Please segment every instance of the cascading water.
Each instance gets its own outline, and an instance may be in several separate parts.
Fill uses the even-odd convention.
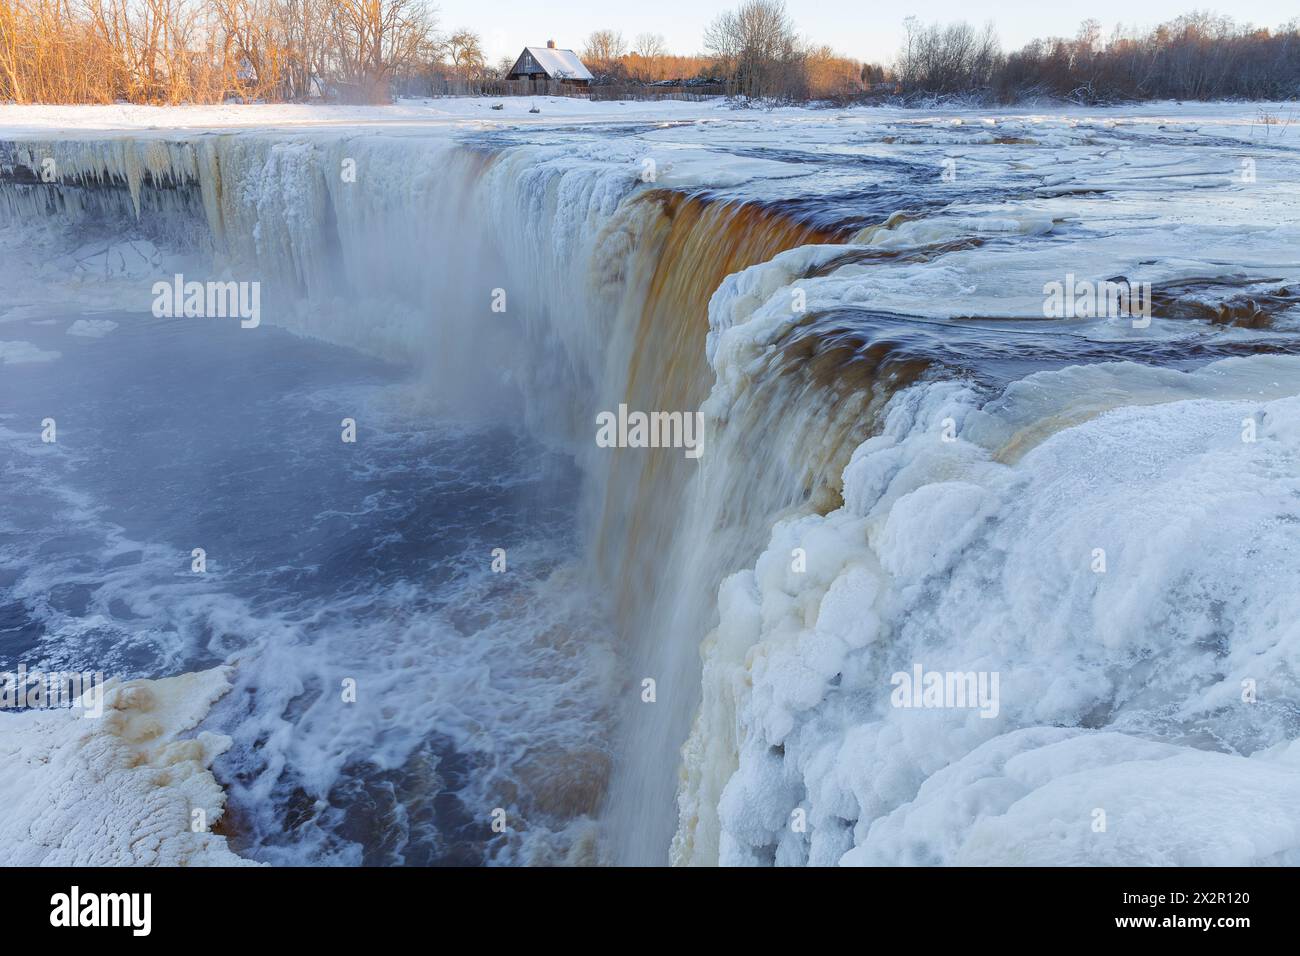
[[[512,405],[492,392],[522,390],[528,422],[545,439],[573,450],[588,476],[583,502],[589,587],[609,597],[629,688],[643,675],[656,675],[664,698],[648,720],[630,707],[621,719],[628,761],[615,761],[614,792],[608,797],[607,854],[625,861],[664,862],[671,834],[677,753],[699,692],[695,644],[708,626],[713,592],[723,574],[753,558],[768,516],[806,495],[806,489],[747,476],[753,499],[743,514],[726,515],[725,472],[717,484],[724,493],[686,495],[700,466],[679,454],[645,455],[634,449],[596,449],[590,439],[595,411],[606,408],[694,410],[708,394],[710,382],[704,347],[709,297],[727,275],[797,246],[842,236],[747,204],[658,189],[637,189],[623,170],[579,171],[524,150],[499,154],[446,143],[430,157],[429,145],[339,141],[286,145],[266,139],[226,136],[199,142],[122,141],[103,151],[60,142],[23,144],[12,153],[18,169],[51,155],[67,180],[57,188],[16,182],[4,193],[11,218],[56,214],[77,222],[138,220],[144,229],[187,233],[223,274],[258,276],[275,323],[384,356],[411,361],[422,369],[434,401],[456,414],[489,417]],[[396,180],[406,164],[432,166],[406,196],[378,185]],[[347,160],[365,172],[355,184],[331,174]],[[508,303],[504,317],[488,311],[498,287]]]
[[[1021,797],[1056,786],[1051,765],[1113,769],[1125,760],[1185,760],[1187,774],[1254,773],[1268,747],[1267,790],[1292,771],[1285,707],[1227,716],[1219,712],[1244,652],[1276,656],[1274,693],[1292,697],[1286,650],[1245,625],[1246,554],[1216,581],[1162,553],[1144,556],[1150,580],[1203,614],[1143,609],[1114,577],[1010,586],[1103,548],[1113,559],[1131,556],[1135,505],[1079,476],[1090,446],[1117,455],[1102,413],[1126,406],[1139,433],[1186,406],[1187,441],[1154,442],[1140,471],[1170,496],[1214,492],[1178,477],[1195,455],[1229,469],[1221,432],[1236,415],[1259,415],[1265,443],[1248,465],[1279,510],[1260,545],[1276,565],[1288,563],[1281,529],[1298,370],[1286,353],[1295,265],[1277,254],[1249,264],[1187,236],[1154,267],[1126,246],[1117,254],[1081,223],[1057,174],[973,158],[974,179],[943,200],[913,181],[925,163],[884,163],[875,189],[833,178],[799,203],[778,200],[762,179],[727,188],[641,182],[638,143],[595,139],[590,151],[516,139],[301,130],[0,143],[0,213],[11,223],[60,223],[81,237],[121,230],[184,253],[193,272],[262,282],[267,323],[419,369],[417,414],[487,428],[521,418],[540,445],[498,446],[487,467],[543,453],[577,462],[576,559],[562,522],[509,559],[526,580],[513,590],[474,575],[431,603],[489,644],[473,666],[508,675],[507,686],[446,682],[410,579],[330,605],[332,614],[387,622],[371,647],[334,623],[242,605],[236,615],[258,639],[134,666],[147,677],[233,658],[236,692],[208,721],[236,738],[225,764],[243,850],[269,862],[301,860],[275,830],[310,823],[309,860],[396,862],[451,860],[477,840],[499,862],[737,863],[977,861],[1016,813],[1031,830],[1042,821],[1007,797],[992,823],[962,808],[984,778]],[[1066,246],[1081,275],[1153,273],[1159,336],[1138,339],[1112,321],[1027,326]],[[888,674],[927,663],[1006,674],[999,718],[890,709]],[[410,666],[442,694],[484,699],[451,714],[410,694],[337,728],[323,693],[342,665],[363,671],[378,656],[389,689]],[[705,454],[596,446],[594,416],[617,408],[705,414]],[[1198,653],[1227,659],[1222,677],[1139,693],[1134,660],[1189,670]],[[503,838],[482,829],[498,803],[528,822]],[[989,208],[995,176],[1011,176],[1024,208]],[[1197,635],[1201,652],[1140,637],[1144,626]],[[1105,131],[1066,131],[1060,149],[1102,150]],[[974,132],[968,141],[1001,154],[1031,140]],[[1197,735],[1213,737],[1246,768],[1212,765]],[[495,546],[465,518],[466,562]],[[421,849],[420,816],[457,835]],[[129,287],[145,312],[157,257]],[[1097,521],[1071,530],[1060,517],[1071,500]],[[414,447],[397,427],[384,436],[397,462]],[[338,658],[303,669],[304,641]],[[1079,167],[1079,191],[1124,190],[1123,179],[1090,185]],[[1209,335],[1185,321],[1209,315],[1223,324]]]

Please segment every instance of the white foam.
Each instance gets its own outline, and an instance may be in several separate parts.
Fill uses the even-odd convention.
[[[66,334],[91,338],[102,338],[116,329],[118,324],[110,320],[78,319],[66,330]]]
[[[0,341],[0,365],[11,365],[50,362],[60,358],[60,352],[41,349],[31,343],[23,341]]]

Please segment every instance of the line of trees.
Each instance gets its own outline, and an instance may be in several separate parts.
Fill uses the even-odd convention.
[[[649,83],[670,81],[709,80],[713,65],[712,59],[702,54],[690,55],[676,55],[668,52],[666,40],[660,33],[641,33],[630,44],[618,30],[601,29],[592,32],[588,37],[579,55],[598,83],[623,84],[630,82]]]
[[[730,95],[794,101],[850,95],[862,92],[875,75],[874,68],[838,55],[830,47],[814,45],[801,38],[782,0],[745,0],[738,8],[722,13],[709,24],[703,37],[705,49],[712,55],[714,72],[722,79]]]
[[[101,103],[120,101],[161,104],[228,101],[299,101],[317,97],[352,102],[385,102],[394,93],[416,94],[439,88],[439,80],[476,81],[504,78],[514,61],[507,57],[489,66],[480,36],[467,28],[440,33],[431,0],[0,0],[0,102]],[[644,32],[629,43],[616,30],[593,31],[580,53],[600,84],[693,82],[724,85],[731,94],[799,99],[861,90],[864,74],[861,64],[799,40],[779,0],[751,0],[719,19],[706,38],[707,53],[686,56],[669,54],[663,35]]]
[[[1144,32],[1116,30],[1105,40],[1097,20],[1085,20],[1074,38],[1037,39],[1018,51],[1004,55],[991,24],[978,31],[966,23],[922,25],[911,17],[907,22],[907,40],[894,68],[897,89],[904,93],[943,94],[973,94],[1006,102],[1037,96],[1056,97],[1091,103],[1159,98],[1207,100],[1237,98],[1286,99],[1300,96],[1300,18],[1273,30],[1238,24],[1229,17],[1194,12]]]
[[[1106,39],[1097,20],[1085,20],[1075,37],[1037,39],[1016,52],[1004,53],[992,23],[977,28],[966,22],[922,24],[915,16],[905,19],[906,39],[891,68],[851,61],[801,40],[781,0],[749,0],[715,19],[704,34],[710,75],[724,81],[730,94],[781,100],[958,94],[1007,103],[1033,97],[1051,97],[1094,103],[1141,99],[1288,99],[1300,97],[1300,17],[1274,30],[1238,24],[1230,17],[1201,12],[1185,15],[1146,31],[1116,29]]]
[[[285,101],[324,96],[358,102],[387,101],[391,85],[436,64],[454,70],[482,60],[481,44],[467,30],[441,36],[429,0],[0,0],[0,101],[74,103],[127,101],[141,103],[215,102],[230,99]]]
[[[996,33],[991,22],[979,30],[964,22],[922,25],[915,16],[905,19],[906,41],[895,66],[895,75],[900,86],[903,90],[936,93],[953,93],[984,89],[994,83],[996,72],[1002,67],[1004,60]]]
[[[798,99],[804,96],[803,58],[804,54],[798,34],[781,0],[747,0],[736,9],[719,15],[704,31],[704,46],[715,58],[731,93],[755,98],[764,97]]]
[[[29,103],[295,101],[318,97],[354,102],[385,102],[394,92],[416,94],[449,87],[440,80],[466,81],[457,88],[506,76],[513,58],[488,65],[480,36],[470,29],[440,32],[431,0],[0,0],[0,102]],[[708,25],[700,55],[671,55],[661,34],[643,33],[629,43],[616,30],[596,30],[580,53],[598,82],[617,85],[683,82],[717,85],[731,95],[787,101],[870,96],[964,95],[1005,102],[1039,95],[1094,102],[1150,98],[1289,98],[1300,96],[1300,18],[1274,30],[1238,24],[1228,17],[1195,12],[1146,31],[1116,31],[1104,39],[1099,22],[1086,20],[1074,37],[1038,39],[1016,52],[1003,52],[993,27],[906,21],[906,41],[890,68],[852,60],[801,38],[782,0],[744,0]]]
[[[831,47],[814,45],[800,37],[781,0],[746,0],[737,8],[719,15],[709,26],[703,38],[705,53],[692,56],[669,56],[663,36],[654,33],[640,34],[630,45],[617,30],[601,29],[590,34],[580,54],[598,83],[655,82],[696,82],[722,86],[729,95],[771,99],[798,100],[860,93],[869,84],[883,79],[883,71],[837,54]]]

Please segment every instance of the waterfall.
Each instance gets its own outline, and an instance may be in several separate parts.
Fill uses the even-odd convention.
[[[810,350],[814,317],[782,342],[768,382],[759,382],[728,411],[709,413],[710,447],[700,463],[671,450],[599,449],[594,442],[596,413],[625,404],[632,409],[694,412],[706,401],[715,379],[706,354],[710,300],[728,277],[790,249],[826,246],[848,236],[758,205],[647,186],[623,168],[575,167],[557,151],[532,146],[496,151],[456,143],[362,137],[283,142],[270,137],[225,134],[185,140],[119,139],[102,142],[26,142],[7,147],[11,172],[0,193],[7,216],[132,222],[153,233],[188,236],[219,274],[263,282],[268,322],[422,368],[433,391],[460,411],[490,403],[506,372],[536,433],[573,451],[588,478],[582,504],[591,584],[611,605],[623,644],[628,703],[619,709],[618,746],[605,814],[610,859],[662,864],[674,829],[679,753],[699,698],[699,643],[716,618],[714,595],[724,575],[752,563],[774,518],[800,506],[829,508],[843,466],[869,420],[867,392],[809,401],[805,418],[784,413],[855,354],[854,345],[831,345],[813,369],[799,360]],[[656,704],[643,705],[637,693],[645,676],[659,685]],[[46,157],[60,173],[57,185],[35,182]],[[505,314],[489,310],[495,289],[505,291]],[[347,163],[358,171],[355,182],[339,175]],[[751,447],[754,434],[766,435],[765,449]]]
[[[310,130],[289,135],[258,131],[0,143],[0,220],[129,229],[187,249],[214,275],[263,283],[265,322],[418,368],[440,413],[472,417],[515,416],[581,466],[582,591],[608,612],[618,638],[620,689],[608,709],[614,750],[585,783],[600,806],[600,860],[621,863],[934,863],[1079,859],[1167,862],[1141,835],[1142,791],[1165,793],[1204,780],[1209,807],[1242,775],[1260,781],[1259,827],[1294,812],[1293,716],[1295,599],[1261,579],[1292,566],[1299,373],[1293,345],[1239,336],[1151,339],[1018,326],[1069,241],[1108,271],[1149,269],[1167,322],[1202,316],[1257,329],[1295,303],[1287,288],[1216,312],[1188,282],[1246,283],[1202,268],[1132,258],[1112,267],[1107,249],[1036,209],[961,216],[886,216],[862,229],[810,218],[791,205],[642,182],[638,163],[575,159],[564,146],[381,132]],[[596,416],[619,409],[704,415],[704,453],[597,446]],[[890,680],[915,668],[998,676],[1002,701],[986,711],[899,706]],[[1105,805],[1128,842],[1053,836],[1057,806],[1086,834],[1090,813]],[[1271,831],[1277,851],[1226,847],[1211,860],[1294,859],[1294,838]],[[1243,680],[1269,687],[1272,697],[1254,709],[1237,706]],[[999,265],[1018,278],[1011,319],[1000,308]],[[951,321],[968,300],[983,305],[985,324]],[[147,310],[149,281],[138,281],[139,309]],[[1016,855],[1028,832],[1040,849]]]

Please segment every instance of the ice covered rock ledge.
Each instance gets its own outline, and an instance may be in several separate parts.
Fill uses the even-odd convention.
[[[225,838],[209,831],[224,812],[225,794],[210,771],[211,762],[231,744],[230,738],[206,731],[185,740],[180,735],[196,726],[230,686],[226,666],[158,680],[107,681],[102,717],[83,716],[82,710],[50,709],[0,715],[0,807],[0,864],[9,866],[256,865],[232,853]],[[202,809],[209,830],[194,833],[192,812]]]
[[[1296,504],[1300,499],[1300,358],[1261,355],[1218,361],[1190,373],[1117,362],[1035,373],[989,400],[959,382],[923,383],[894,397],[883,433],[861,445],[846,470],[843,508],[779,522],[755,568],[729,576],[720,589],[720,625],[704,643],[703,701],[685,754],[674,862],[708,865],[1294,865],[1300,862],[1300,744],[1293,719],[1300,694],[1300,593],[1297,589]],[[899,707],[892,678],[920,664],[929,672],[999,674],[1000,698],[990,714],[959,705]],[[955,425],[957,438],[943,440],[944,422]]]

